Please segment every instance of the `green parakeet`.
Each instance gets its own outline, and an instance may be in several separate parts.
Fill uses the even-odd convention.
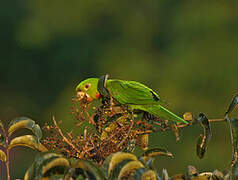
[[[122,105],[126,105],[133,110],[140,110],[161,118],[178,122],[188,123],[186,121],[168,110],[162,106],[161,107],[161,102],[159,97],[157,93],[148,87],[138,82],[134,81],[129,81],[113,79],[108,79],[105,83],[106,88],[114,99]],[[86,96],[89,102],[95,99],[101,98],[101,95],[98,90],[98,86],[99,78],[88,78],[77,85],[76,89],[78,98],[81,99]]]

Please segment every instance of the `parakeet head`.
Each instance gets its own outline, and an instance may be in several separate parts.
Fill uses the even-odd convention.
[[[100,94],[97,89],[98,80],[100,79],[97,78],[89,78],[79,83],[76,88],[77,96],[79,99],[80,100],[85,96],[87,97],[87,101],[91,102],[92,100],[97,99],[100,97]]]

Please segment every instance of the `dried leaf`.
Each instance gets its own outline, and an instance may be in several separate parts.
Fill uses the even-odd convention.
[[[171,128],[175,135],[176,139],[176,141],[179,141],[180,140],[179,133],[179,129],[176,124],[172,124],[171,127]]]
[[[233,96],[233,98],[225,114],[225,115],[229,115],[234,109],[238,103],[238,93],[237,96],[236,94],[234,98]]]
[[[191,112],[187,112],[183,114],[183,119],[186,121],[190,122],[194,120],[193,115]]]
[[[143,151],[144,151],[148,149],[149,139],[149,135],[147,134],[143,134],[137,138],[136,144],[140,147],[141,147]]]
[[[169,180],[169,178],[168,173],[166,169],[163,169],[162,171],[162,175],[161,179],[164,180]]]
[[[224,176],[224,180],[232,180],[232,176],[230,171],[225,175]]]
[[[200,159],[203,158],[208,146],[208,144],[211,138],[211,131],[210,124],[206,116],[203,113],[199,114],[198,122],[199,120],[201,125],[202,126],[204,131],[203,134],[204,135],[200,135],[197,141],[197,155]]]
[[[36,150],[43,152],[47,151],[46,147],[43,146],[38,140],[35,136],[31,135],[22,135],[24,136],[15,137],[17,138],[12,139],[8,148],[10,149],[17,146],[22,146],[29,147]]]
[[[110,132],[114,131],[117,127],[118,126],[116,122],[112,122],[106,127],[105,127],[104,131],[101,133],[100,140],[102,140],[102,141],[106,139],[107,137],[108,139],[108,134],[110,134]]]
[[[38,139],[41,139],[42,135],[42,133],[41,129],[38,124],[34,123],[36,122],[34,121],[29,118],[25,117],[20,117],[15,119],[10,122],[8,132],[9,136],[11,136],[11,134],[20,129],[26,128],[31,130]]]
[[[0,148],[0,161],[5,162],[6,162],[6,156],[5,152],[3,152]]]
[[[214,172],[213,170],[212,179],[215,180],[223,180],[224,178],[224,177],[223,173],[217,170],[215,170]]]

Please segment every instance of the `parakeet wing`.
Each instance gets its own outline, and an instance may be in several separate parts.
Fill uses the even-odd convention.
[[[159,97],[153,90],[142,84],[138,82],[133,81],[113,80],[108,80],[106,84],[106,88],[110,91],[111,94],[119,103],[129,105],[134,109],[137,109],[145,111],[156,116],[175,121],[175,122],[179,122],[188,123],[176,115],[160,105]]]
[[[142,84],[138,82],[134,81],[113,80],[108,80],[106,86],[109,90],[112,95],[119,103],[124,104],[134,104],[138,105],[151,104],[158,104],[159,98],[158,94],[156,94],[153,90]]]

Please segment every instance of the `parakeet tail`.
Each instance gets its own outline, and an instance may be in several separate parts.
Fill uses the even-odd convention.
[[[140,106],[134,107],[136,109],[140,109],[149,113],[158,117],[162,118],[166,120],[169,120],[181,123],[183,123],[187,124],[188,122],[178,116],[167,109],[163,107],[160,105],[149,105],[145,106]]]
[[[185,123],[187,124],[188,122],[178,116],[167,109],[163,107],[160,105],[155,105],[157,106],[152,106],[154,107],[149,109],[151,109],[151,113],[157,116],[165,119],[174,121],[176,122]]]

